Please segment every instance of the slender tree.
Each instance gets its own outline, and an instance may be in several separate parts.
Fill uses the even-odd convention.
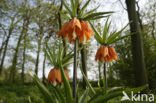
[[[37,56],[35,66],[35,74],[38,75],[38,70],[39,60],[41,49],[41,43],[42,39],[43,35],[42,37],[43,33],[43,27],[41,27],[40,30],[40,34],[39,35],[41,36],[38,36],[38,41],[37,39],[38,45],[37,43],[38,47],[37,52]]]
[[[25,34],[24,37],[24,42],[23,55],[22,68],[21,77],[23,84],[24,82],[24,74],[25,66],[26,54],[26,44],[27,46],[26,41],[27,34]]]
[[[4,64],[5,56],[6,56],[6,53],[8,48],[8,43],[9,43],[10,37],[11,37],[13,30],[15,28],[15,26],[19,21],[17,21],[15,22],[15,17],[17,16],[15,15],[11,18],[11,23],[8,31],[8,34],[5,42],[5,46],[4,46],[3,55],[2,55],[1,64],[0,64],[0,76],[2,72],[2,69],[3,69],[3,64]],[[15,23],[14,22],[15,22]]]
[[[133,33],[135,34],[131,36],[132,49],[133,59],[134,66],[135,72],[136,86],[139,86],[144,85],[148,83],[147,80],[146,71],[144,57],[142,42],[142,37],[140,29],[140,26],[138,24],[138,18],[136,10],[135,3],[137,1],[133,0],[126,0],[127,9],[129,20],[129,21],[133,23],[130,24],[130,29],[131,33]]]
[[[10,72],[10,79],[13,83],[15,80],[15,74],[17,62],[18,56],[19,48],[21,44],[21,42],[25,33],[28,31],[29,19],[26,14],[25,16],[24,14],[24,19],[23,24],[22,28],[23,27],[20,35],[18,39],[17,45],[15,49],[15,52],[13,57],[12,66]]]

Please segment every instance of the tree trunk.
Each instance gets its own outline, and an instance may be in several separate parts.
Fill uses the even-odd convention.
[[[9,40],[13,30],[13,29],[12,25],[9,29],[9,31],[6,41],[4,49],[2,58],[0,68],[0,76],[2,72],[2,71],[5,58],[7,50]]]
[[[62,40],[64,49],[64,56],[66,56],[67,52],[67,44],[65,40],[64,41],[62,36]],[[60,30],[62,26],[61,15],[58,11],[58,18],[59,26],[59,30]],[[61,0],[61,4],[59,10],[62,11],[63,4],[62,0]],[[65,66],[65,68],[66,68],[66,67]]]
[[[3,39],[2,44],[0,48],[0,59],[1,57],[2,52],[4,45],[5,47],[6,40],[5,39],[5,35],[7,35],[6,31],[2,39],[2,41]]]
[[[43,66],[42,77],[42,81],[44,84],[45,78],[45,67],[46,57],[46,53],[44,53],[44,57]]]
[[[136,10],[135,4],[135,0],[126,0],[127,10],[129,18],[129,21],[133,21],[132,22],[130,25],[130,29],[131,33],[135,33],[135,34],[131,36],[132,48],[133,59],[135,72],[136,86],[140,86],[144,85],[148,83],[147,80],[145,65],[144,56],[142,42],[142,37],[139,24],[137,15]]]
[[[82,49],[81,50],[81,59],[82,69],[86,77],[87,77],[87,68],[86,55],[86,50],[85,45],[81,44]],[[86,83],[84,77],[83,80],[83,88],[86,89]]]
[[[12,63],[12,66],[10,72],[10,79],[13,83],[15,81],[15,77],[16,69],[17,61],[19,48],[24,34],[25,33],[27,32],[28,28],[29,21],[26,21],[26,18],[24,21],[22,30],[20,35],[18,41],[15,51]]]
[[[26,38],[27,34],[25,34],[24,37],[24,44],[23,57],[22,69],[21,76],[22,81],[24,84],[24,76],[25,64],[26,54],[25,56],[26,48]]]
[[[37,57],[35,67],[35,73],[38,77],[38,71],[39,59],[41,48],[41,42],[42,38],[39,38],[38,43],[38,44]]]

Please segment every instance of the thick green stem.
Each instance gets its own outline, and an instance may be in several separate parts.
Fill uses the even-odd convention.
[[[73,77],[73,98],[76,99],[77,95],[76,97],[77,92],[76,94],[77,87],[76,89],[77,85],[77,55],[78,43],[78,39],[76,39],[74,47],[74,64]]]
[[[82,69],[86,77],[87,77],[87,68],[86,55],[86,50],[85,45],[81,44],[82,49],[81,50],[81,59]],[[86,89],[86,83],[83,77],[83,88]]]
[[[106,62],[104,62],[104,66],[103,64],[104,70],[103,70],[105,81],[105,86],[107,90],[108,85],[107,87],[107,82],[106,69]]]

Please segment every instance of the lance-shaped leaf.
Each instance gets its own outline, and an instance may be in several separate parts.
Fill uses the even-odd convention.
[[[79,102],[77,103],[85,103],[85,101],[88,95],[89,90],[88,87],[80,98]]]
[[[117,38],[122,32],[124,29],[125,31],[125,29],[129,24],[129,22],[126,26],[116,33],[111,34],[108,38],[107,41],[107,43],[111,42]]]
[[[133,35],[134,34],[130,34],[128,35],[122,36],[115,39],[107,43],[110,44],[111,44],[123,39],[129,36]]]
[[[65,2],[65,0],[62,0],[63,3],[66,9],[69,13],[69,14],[71,17],[72,18],[73,18],[73,14],[71,9],[69,8]]]
[[[58,11],[64,18],[68,19],[72,19],[70,17],[61,11],[60,10]]]
[[[109,18],[108,18],[104,26],[103,33],[103,37],[104,43],[106,41],[110,27],[111,23],[111,21],[108,25],[108,22]]]
[[[51,95],[51,93],[43,84],[38,78],[35,74],[33,77],[34,82],[37,84],[37,85],[39,89],[43,95],[45,103],[56,103],[56,101],[55,97]]]
[[[148,85],[146,85],[136,88],[134,88],[130,89],[132,88],[128,89],[130,88],[124,90],[118,91],[111,93],[106,94],[108,95],[100,95],[103,93],[99,93],[98,97],[97,94],[95,97],[91,98],[91,100],[87,103],[102,103],[107,102],[107,101],[119,96],[122,96],[123,95],[123,91],[124,91],[128,94],[130,94],[133,90],[133,93],[136,93],[141,91],[147,88]]]
[[[63,79],[63,83],[66,96],[66,103],[73,103],[74,101],[73,97],[72,96],[72,91],[68,80],[65,74],[61,63],[60,66],[61,75]]]
[[[82,69],[83,68],[80,68],[81,72],[86,83],[88,87],[91,92],[91,95],[95,95],[96,92],[95,92],[93,88],[89,82]]]
[[[85,9],[88,5],[91,0],[88,0],[82,7],[80,13],[81,11],[81,15],[83,13]]]
[[[98,13],[93,13],[86,16],[87,17],[82,18],[82,20],[87,20],[91,18],[93,18],[99,16],[107,15],[115,12],[96,12]]]
[[[96,30],[91,22],[89,21],[90,24],[95,34],[94,37],[98,43],[100,43],[102,46],[104,44],[103,40]]]
[[[71,5],[73,16],[74,18],[76,16],[75,5],[73,0],[69,0],[71,1]]]
[[[55,93],[53,93],[56,97],[58,102],[61,103],[65,103],[66,101],[62,91],[61,92],[60,88],[53,86],[51,83],[47,86],[51,89],[53,89],[51,90]]]
[[[90,10],[83,14],[82,11],[80,15],[82,18],[88,15],[90,15],[90,14],[95,12],[100,6],[98,6],[95,8]]]

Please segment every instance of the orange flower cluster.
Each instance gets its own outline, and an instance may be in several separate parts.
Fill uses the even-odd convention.
[[[48,82],[52,82],[56,81],[57,83],[58,84],[63,82],[61,75],[61,73],[60,69],[56,68],[52,69],[51,69],[48,75]],[[69,77],[67,71],[67,70],[64,70],[66,76],[69,81]]]
[[[92,30],[91,29],[91,28],[87,22],[85,21],[81,21],[81,23],[78,19],[74,18],[72,20],[64,24],[58,34],[60,36],[58,37],[63,36],[64,41],[65,39],[69,40],[70,43],[75,42],[76,38],[77,39],[80,41],[78,42],[82,42],[90,39],[91,38],[91,34],[94,35]]]
[[[118,58],[118,56],[114,48],[115,47],[109,46],[111,47],[103,46],[101,45],[99,49],[97,51],[95,58],[96,62],[98,60],[102,63],[103,63],[105,59],[106,62],[110,62],[113,60],[111,59],[117,60]]]

